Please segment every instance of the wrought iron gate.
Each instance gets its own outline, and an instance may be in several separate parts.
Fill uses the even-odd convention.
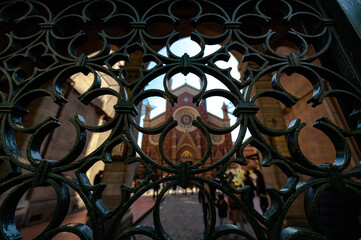
[[[163,229],[159,216],[160,198],[174,185],[186,187],[194,183],[210,202],[211,220],[200,239],[213,239],[232,233],[254,239],[251,235],[232,225],[215,226],[216,212],[214,204],[203,184],[209,184],[224,192],[237,203],[254,229],[257,239],[294,239],[301,237],[316,239],[333,239],[324,227],[318,210],[321,193],[329,189],[345,193],[353,192],[355,197],[360,198],[361,183],[356,180],[361,175],[360,164],[351,163],[352,148],[349,142],[360,135],[359,117],[361,100],[361,88],[357,73],[346,55],[334,61],[347,62],[347,68],[338,72],[321,65],[317,62],[334,51],[340,39],[335,29],[335,22],[327,17],[317,1],[285,0],[254,0],[217,2],[204,0],[150,1],[80,1],[76,3],[67,2],[33,1],[6,1],[0,5],[1,115],[1,174],[0,192],[7,194],[0,208],[1,239],[22,239],[14,220],[16,206],[25,192],[32,187],[53,186],[57,196],[57,207],[49,225],[36,239],[50,239],[60,232],[71,232],[83,239],[124,239],[136,234],[142,234],[154,239],[171,239]],[[233,115],[237,117],[235,125],[222,129],[215,129],[198,118],[192,122],[203,134],[207,143],[207,149],[200,162],[175,164],[164,154],[163,146],[165,135],[178,124],[172,117],[161,127],[154,129],[142,128],[134,118],[139,114],[137,108],[144,99],[153,96],[162,97],[173,105],[178,98],[169,91],[168,81],[176,73],[194,73],[204,82],[203,87],[193,99],[195,105],[210,97],[220,96],[230,100],[235,107]],[[298,103],[299,99],[282,86],[281,76],[297,74],[305,77],[313,86],[313,96],[306,102],[314,107],[322,105],[327,98],[335,98],[344,105],[343,111],[349,127],[340,126],[324,117],[314,123],[314,127],[322,132],[332,141],[336,154],[332,164],[313,164],[302,152],[298,139],[304,124],[301,119],[294,119],[286,129],[272,129],[260,120],[257,114],[263,106],[256,103],[262,97],[274,98],[288,109]],[[58,120],[49,116],[35,126],[24,126],[23,119],[30,111],[27,106],[38,98],[49,97],[60,106],[68,106],[64,90],[67,80],[75,74],[92,75],[92,80],[77,100],[86,105],[105,95],[116,97],[115,115],[99,126],[87,125],[88,120],[78,114],[70,120],[76,132],[76,140],[70,151],[61,159],[45,159],[43,149],[47,138],[60,124]],[[272,203],[263,216],[253,209],[248,199],[250,187],[233,188],[225,177],[225,172],[231,163],[248,164],[241,152],[249,143],[261,151],[265,168],[275,165],[287,178],[282,189],[268,188],[267,192]],[[91,185],[85,173],[98,161],[110,162],[112,149],[122,143],[128,148],[127,164],[138,162],[147,170],[147,178],[137,187],[121,186],[122,199],[117,208],[109,210],[101,200],[104,184]],[[133,202],[149,189],[161,183],[166,184],[155,205],[154,216],[155,229],[139,225],[114,236],[121,220]],[[219,160],[206,167],[202,166],[210,155],[212,146],[210,134],[220,135],[229,133],[238,126],[242,127],[232,149]],[[61,225],[69,206],[69,187],[79,194],[89,213],[91,227],[83,224]],[[290,227],[284,229],[282,224],[292,203],[304,192],[305,208],[312,230]],[[157,163],[140,149],[133,129],[146,134],[160,134],[159,149],[166,166]],[[201,48],[199,54],[191,57],[186,54],[179,57],[172,53],[170,46],[178,39],[189,35]],[[242,65],[247,67],[241,80],[232,78],[228,69],[221,69],[214,63],[228,60],[231,51],[242,55]],[[112,130],[105,141],[92,152],[82,155],[89,133],[107,132]],[[267,139],[282,136],[286,138],[291,157],[283,156]],[[155,62],[156,66],[150,70],[129,68],[136,52],[141,52],[142,63]],[[207,90],[207,73],[226,85],[227,90]],[[164,89],[143,90],[147,84],[164,73]],[[280,41],[289,43],[288,47],[296,50],[286,55],[279,54],[275,48]],[[256,86],[260,80],[271,73],[270,87],[257,91]],[[223,47],[210,55],[204,56],[205,44],[219,44]],[[105,75],[116,83],[117,89],[102,86],[102,79]],[[220,182],[199,176],[215,169]],[[170,175],[152,182],[155,168]],[[167,46],[168,56],[162,56],[157,52],[163,46]],[[63,174],[74,171],[76,179],[70,179]],[[26,151],[21,152],[19,144],[25,139]],[[244,141],[247,128],[251,131],[252,137]],[[111,225],[105,232],[103,221],[111,221]],[[204,26],[211,26],[213,32],[207,35]],[[242,201],[237,195],[242,194]]]

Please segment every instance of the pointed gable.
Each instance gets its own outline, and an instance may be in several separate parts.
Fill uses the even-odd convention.
[[[221,159],[224,155],[222,154],[219,148],[217,148],[217,150],[214,156],[214,159],[217,160]]]
[[[191,95],[195,95],[199,93],[200,91],[200,90],[191,86],[186,83],[185,84],[173,90],[172,91],[173,94],[179,96],[184,93],[190,93]]]
[[[186,146],[188,146],[194,149],[196,149],[196,145],[193,139],[187,130],[186,130],[180,139],[177,145],[177,150],[178,150],[183,147]]]

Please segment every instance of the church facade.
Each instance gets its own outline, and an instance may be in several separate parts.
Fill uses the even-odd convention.
[[[207,143],[205,135],[198,129],[192,125],[192,121],[199,117],[207,124],[212,127],[220,129],[230,127],[230,119],[228,113],[228,106],[224,103],[222,107],[223,116],[219,117],[207,111],[206,101],[202,101],[200,105],[196,106],[192,102],[193,96],[197,94],[199,90],[187,84],[185,84],[171,91],[174,95],[178,96],[178,101],[173,108],[168,101],[165,112],[153,118],[150,117],[151,110],[151,106],[147,104],[145,113],[144,124],[144,128],[155,128],[160,126],[166,122],[172,116],[177,122],[177,126],[170,131],[166,136],[164,142],[164,153],[173,163],[178,164],[185,162],[192,164],[199,162],[206,153],[207,149]],[[231,132],[226,134],[218,135],[210,134],[212,145],[211,152],[206,162],[203,166],[206,167],[218,160],[231,149],[233,145],[231,136]],[[159,148],[159,138],[160,134],[155,135],[143,135],[142,146],[142,150],[156,162],[162,165],[167,165],[162,158]],[[249,146],[245,150],[244,157],[257,155],[257,150]],[[144,168],[139,164],[138,172],[141,176],[144,172]],[[213,176],[216,174],[213,171]],[[251,164],[255,166],[256,163]]]

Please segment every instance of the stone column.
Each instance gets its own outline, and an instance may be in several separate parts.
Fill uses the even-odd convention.
[[[257,113],[257,117],[268,127],[274,129],[283,129],[287,128],[286,121],[285,123],[284,115],[279,102],[272,98],[260,98],[255,102],[260,108],[259,112]],[[285,224],[291,226],[300,226],[300,223],[303,227],[309,225],[304,212],[303,201],[304,197],[302,195],[296,199],[287,213],[286,220]],[[262,168],[262,172],[264,176],[267,186],[272,186],[280,190],[286,181],[286,175],[276,166]],[[274,149],[275,148],[283,157],[291,157],[287,144],[285,136],[280,136],[278,137],[268,137],[268,140]],[[255,87],[255,91],[258,92],[265,89],[271,89],[271,82],[272,74],[267,75],[262,77],[256,82]]]
[[[228,115],[228,108],[226,104],[224,102],[222,106],[223,118],[223,123],[224,127],[229,127],[230,125],[230,119]]]
[[[121,185],[124,184],[131,185],[134,177],[137,164],[125,164],[125,161],[128,156],[129,152],[128,146],[124,143],[122,143],[113,148],[111,156],[112,160],[112,163],[105,164],[104,173],[102,181],[107,184],[107,186],[104,191],[102,195],[102,200],[106,206],[110,209],[114,209],[120,204],[122,195],[121,192]],[[141,61],[142,54],[138,53],[134,53],[130,55],[130,62],[126,63],[126,68],[128,72],[126,79],[129,83],[139,78],[140,74],[139,69],[143,68]],[[124,216],[119,226],[115,235],[116,236],[120,235],[124,230],[128,229],[132,226],[133,222],[133,216],[129,208],[127,213]],[[105,229],[107,230],[110,226],[111,220],[105,223]],[[132,129],[136,140],[138,137],[138,132]],[[138,124],[140,121],[140,115],[137,115],[135,119]],[[149,119],[150,108],[149,104],[146,108],[148,112],[148,117]],[[138,113],[141,108],[141,103],[138,107]]]
[[[102,200],[109,209],[114,209],[120,204],[122,195],[121,192],[121,185],[126,184],[131,185],[134,176],[135,170],[135,164],[125,164],[125,160],[128,154],[128,148],[126,144],[122,143],[114,148],[112,152],[112,163],[106,164],[105,163],[104,174],[102,181],[107,184],[102,196]],[[130,208],[123,218],[117,230],[116,236],[125,230],[132,226],[133,217]],[[111,221],[105,223],[105,228],[107,229]]]
[[[196,156],[197,160],[201,160],[202,156],[201,145],[201,137],[199,133],[197,133],[196,138],[196,147],[197,151]]]
[[[175,131],[173,131],[173,133],[171,141],[171,158],[175,163],[176,161],[177,145],[177,137]]]

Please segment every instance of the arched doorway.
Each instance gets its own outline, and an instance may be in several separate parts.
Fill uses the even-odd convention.
[[[192,153],[188,150],[183,150],[180,155],[180,162],[188,162],[189,164],[193,164],[193,157]]]

